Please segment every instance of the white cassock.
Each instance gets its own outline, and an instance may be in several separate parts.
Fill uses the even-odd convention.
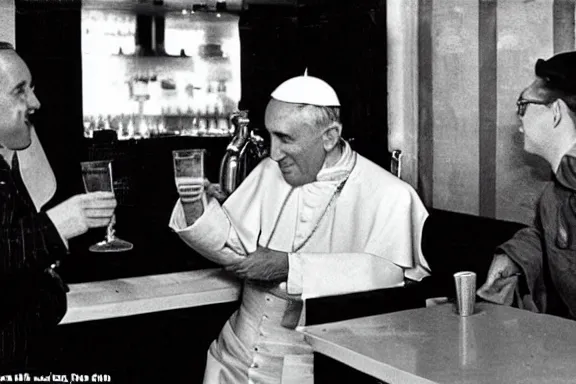
[[[266,288],[245,282],[241,305],[225,325],[219,337],[209,348],[204,383],[313,383],[313,357],[311,348],[294,328],[303,318],[301,311],[303,299],[315,297],[350,293],[403,285],[404,277],[419,281],[427,275],[429,268],[421,252],[420,242],[423,225],[428,213],[411,186],[355,152],[344,141],[343,154],[334,166],[320,171],[315,182],[293,188],[284,179],[277,163],[268,158],[263,160],[221,207],[215,199],[209,199],[203,215],[191,226],[187,227],[181,204],[177,202],[169,224],[188,245],[207,258],[225,266],[239,260],[260,246],[289,253],[288,281],[272,288]]]

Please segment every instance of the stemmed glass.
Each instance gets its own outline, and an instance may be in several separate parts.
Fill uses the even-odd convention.
[[[86,192],[96,192],[98,191],[113,192],[112,163],[109,159],[102,161],[95,161],[81,162],[82,174]],[[114,227],[116,221],[114,214],[107,227],[105,239],[89,247],[89,251],[94,252],[119,252],[131,250],[134,244],[116,237]]]

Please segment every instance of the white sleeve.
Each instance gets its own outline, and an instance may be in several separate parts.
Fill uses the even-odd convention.
[[[234,239],[236,239],[235,233],[226,214],[218,202],[213,198],[209,198],[208,203],[203,214],[192,225],[187,226],[183,208],[179,199],[174,208],[170,220],[169,225],[180,237],[186,244],[208,259],[222,265],[228,265],[234,263],[243,259],[245,254],[240,243]]]
[[[288,294],[301,294],[303,299],[315,297],[344,294],[400,286],[404,285],[404,270],[399,266],[381,257],[366,253],[290,253],[289,258],[289,269],[287,289]]]

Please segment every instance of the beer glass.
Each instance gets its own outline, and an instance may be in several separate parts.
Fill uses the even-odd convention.
[[[183,150],[177,150],[173,151],[174,172],[176,186],[179,191],[183,190],[191,192],[196,192],[200,197],[204,188],[204,161],[205,149],[185,149]]]

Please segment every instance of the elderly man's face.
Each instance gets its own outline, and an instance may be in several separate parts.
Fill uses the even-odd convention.
[[[0,50],[0,145],[13,150],[18,150],[23,149],[29,146],[31,141],[30,131],[31,125],[27,117],[41,106],[35,95],[31,84],[32,80],[30,72],[23,60],[19,57],[17,53],[11,50]]]
[[[322,131],[314,126],[309,116],[304,112],[298,109],[296,105],[275,100],[271,100],[266,108],[265,117],[265,124],[271,138],[271,158],[278,163],[283,176],[287,183],[293,186],[300,186],[315,181],[318,173],[323,165],[326,155],[322,139]]]
[[[530,153],[542,156],[548,145],[555,137],[553,129],[553,112],[549,106],[542,88],[544,82],[540,79],[536,79],[532,84],[522,91],[517,102],[518,106],[518,115],[522,124],[520,130],[524,135],[524,150]]]

